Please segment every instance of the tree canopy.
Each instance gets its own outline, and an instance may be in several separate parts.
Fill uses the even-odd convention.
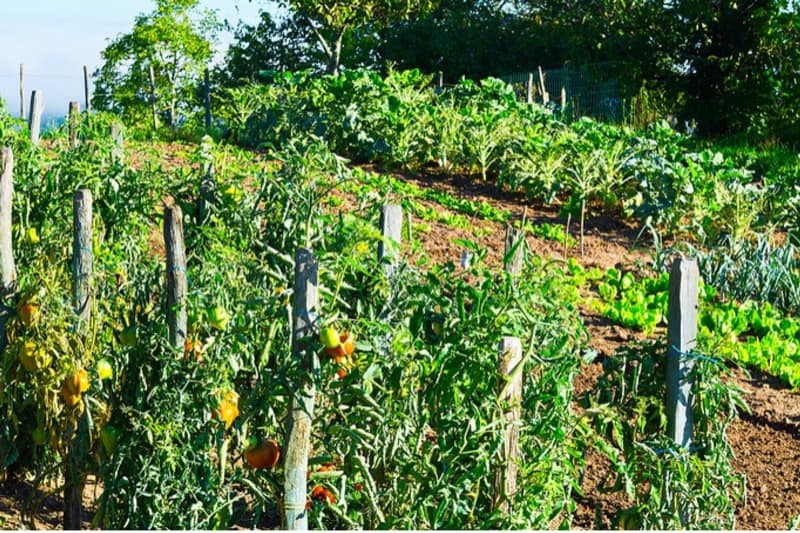
[[[201,10],[199,0],[155,0],[155,10],[149,13],[137,15],[131,32],[117,36],[102,52],[103,65],[95,72],[96,90],[93,99],[93,107],[110,110],[124,115],[129,119],[140,120],[150,107],[149,70],[152,66],[155,77],[155,91],[160,113],[165,115],[169,124],[174,125],[180,118],[181,113],[191,108],[196,98],[195,86],[213,53],[212,43],[218,24],[212,11]]]

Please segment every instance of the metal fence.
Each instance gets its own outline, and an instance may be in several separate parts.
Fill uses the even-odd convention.
[[[532,93],[535,101],[541,102],[544,100],[541,90],[543,76],[544,87],[549,96],[549,101],[557,107],[561,107],[562,89],[568,113],[573,116],[589,116],[606,121],[615,122],[623,122],[625,103],[616,79],[600,75],[601,68],[593,66],[578,68],[564,67],[560,69],[550,69],[540,71],[538,68],[530,72],[516,73],[498,77],[502,80],[515,86],[522,99],[527,97],[529,79],[533,81]]]

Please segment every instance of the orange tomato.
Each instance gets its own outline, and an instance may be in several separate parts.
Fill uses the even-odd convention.
[[[266,469],[274,467],[278,462],[280,455],[280,447],[274,439],[269,439],[257,445],[248,447],[244,453],[244,459],[252,468],[259,469]]]
[[[311,498],[322,502],[326,502],[329,504],[336,504],[336,497],[330,490],[325,487],[320,485],[316,485],[312,490],[311,494]]]

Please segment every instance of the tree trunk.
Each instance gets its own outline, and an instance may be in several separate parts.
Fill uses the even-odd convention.
[[[329,58],[326,73],[333,75],[338,75],[340,62],[341,52],[344,30],[342,30],[337,36],[333,47],[329,52]]]

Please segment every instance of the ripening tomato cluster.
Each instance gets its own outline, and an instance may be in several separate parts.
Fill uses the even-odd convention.
[[[355,337],[351,332],[347,331],[340,333],[332,326],[321,328],[320,335],[320,339],[325,351],[340,367],[337,372],[338,378],[343,378],[347,375],[347,371],[354,366],[354,361],[353,357],[355,350]]]

